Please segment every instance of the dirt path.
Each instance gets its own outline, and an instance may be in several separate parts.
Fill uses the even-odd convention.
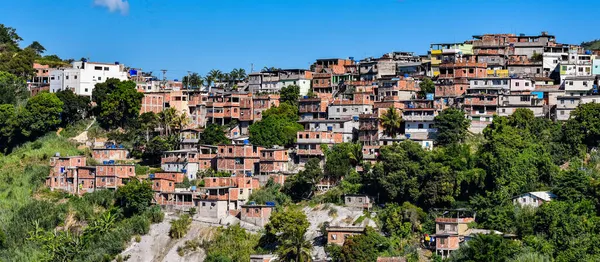
[[[88,136],[87,136],[89,128],[95,123],[95,117],[92,122],[88,125],[84,131],[78,135],[72,138],[74,140],[80,143],[86,143],[88,140]]]

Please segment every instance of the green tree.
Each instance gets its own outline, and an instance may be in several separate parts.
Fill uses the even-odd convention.
[[[249,233],[238,225],[234,225],[226,228],[222,227],[218,228],[212,240],[206,244],[207,261],[250,261],[250,255],[254,254],[255,248],[258,244],[259,236],[255,234]]]
[[[303,126],[298,123],[297,108],[294,107],[286,103],[282,103],[279,107],[274,107],[267,110],[263,113],[263,120],[256,122],[249,127],[250,140],[253,144],[267,147],[271,147],[275,145],[286,146],[295,145],[297,132],[303,130]]]
[[[429,93],[435,93],[435,83],[429,78],[425,78],[419,83],[420,91],[418,92],[418,96],[422,98],[423,98]]]
[[[137,214],[140,214],[147,210],[151,203],[154,195],[151,184],[148,182],[141,182],[137,179],[133,179],[133,180],[123,186],[118,188],[115,195],[116,204],[122,208],[125,216],[130,217]]]
[[[0,104],[0,145],[4,145],[2,150],[6,150],[14,137],[17,130],[18,125],[16,113],[14,106],[10,104]]]
[[[401,127],[402,119],[400,115],[394,106],[390,106],[392,107],[388,108],[384,115],[381,116],[379,120],[384,129],[384,133],[389,136],[393,138],[395,138],[401,131]]]
[[[286,180],[283,188],[283,192],[290,196],[293,200],[297,202],[303,200],[308,199],[312,197],[315,190],[316,184],[322,180],[324,176],[323,172],[320,165],[320,160],[316,158],[311,158],[305,165],[305,169],[287,179]]]
[[[60,123],[60,115],[62,112],[63,102],[54,94],[42,92],[28,100],[26,105],[23,110],[20,111],[18,116],[19,120],[19,124],[22,134],[27,137],[36,137],[42,135],[51,130],[54,130]]]
[[[382,230],[386,235],[399,237],[402,238],[406,238],[421,230],[421,221],[425,218],[426,214],[422,209],[407,202],[400,206],[394,203],[388,204],[385,207],[378,216],[378,218],[382,223]]]
[[[20,48],[18,48],[19,42],[21,42],[23,39],[19,36],[14,28],[5,26],[4,24],[0,24],[0,51],[16,51]]]
[[[497,262],[510,261],[521,249],[519,242],[505,239],[500,235],[492,234],[488,235],[478,234],[474,238],[464,245],[457,251],[451,255],[450,261],[468,261],[466,262],[484,261]]]
[[[313,246],[304,237],[309,226],[310,225],[305,214],[301,210],[288,207],[283,210],[274,213],[271,217],[269,222],[265,227],[266,235],[263,237],[269,240],[267,242],[275,243],[278,247],[276,252],[283,261],[310,261],[310,250]]]
[[[280,102],[283,103],[287,103],[295,107],[298,107],[298,100],[300,96],[300,87],[296,85],[290,85],[288,86],[282,87],[280,91]]]
[[[133,122],[139,116],[139,112],[141,108],[141,101],[144,95],[136,90],[136,84],[132,81],[121,81],[117,79],[109,79],[105,82],[96,84],[92,94],[92,99],[97,105],[97,118],[100,124],[107,128],[125,127],[129,123]]]
[[[590,148],[599,146],[600,136],[600,103],[586,103],[584,104],[580,104],[571,114],[571,118],[566,122],[565,128],[572,130],[575,132],[571,142],[577,144],[583,144]]]
[[[258,204],[266,204],[266,202],[271,202],[271,201],[275,202],[279,206],[283,206],[291,203],[290,197],[285,194],[281,191],[282,186],[274,182],[273,178],[270,178],[267,182],[265,186],[258,190],[252,192],[252,193],[247,201],[252,201]]]
[[[340,258],[334,258],[335,261],[351,262],[349,261],[361,262],[376,261],[378,256],[390,252],[391,244],[389,240],[375,231],[372,227],[367,227],[364,234],[352,236],[346,239],[340,253]]]
[[[38,41],[34,41],[26,48],[29,48],[35,51],[38,56],[39,56],[45,52],[46,50]]]
[[[362,147],[360,144],[346,143],[336,144],[330,148],[324,146],[323,150],[325,154],[326,158],[324,169],[326,177],[336,181],[349,174],[362,158]]]
[[[205,128],[200,137],[201,144],[212,145],[224,144],[228,144],[231,142],[230,141],[226,136],[222,126],[215,124],[207,124]]]
[[[439,115],[435,117],[434,122],[437,129],[437,135],[436,142],[441,145],[446,145],[463,141],[467,133],[470,122],[466,119],[462,110],[454,108],[447,108],[442,111]]]
[[[67,124],[72,124],[86,117],[90,109],[90,100],[88,97],[75,95],[71,90],[67,89],[68,90],[64,90],[56,92],[56,96],[63,102],[63,110],[61,116],[63,126]]]
[[[0,104],[10,104],[17,105],[21,102],[25,100],[29,97],[29,92],[27,89],[26,82],[21,78],[19,78],[12,74],[5,72],[0,71]]]

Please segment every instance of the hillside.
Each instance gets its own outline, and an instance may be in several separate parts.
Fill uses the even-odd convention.
[[[4,223],[12,213],[31,201],[33,192],[44,183],[45,178],[49,172],[49,159],[57,153],[64,155],[74,155],[82,153],[76,147],[76,145],[65,138],[50,134],[35,141],[27,143],[5,156],[0,155],[0,211],[0,221]]]
[[[587,42],[582,42],[581,45],[584,49],[589,50],[600,50],[600,39],[596,39],[598,40],[595,40]]]

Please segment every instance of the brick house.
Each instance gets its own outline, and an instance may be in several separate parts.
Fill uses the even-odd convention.
[[[297,133],[297,155],[299,159],[299,163],[302,164],[306,163],[311,158],[315,158],[324,159],[324,154],[320,146],[323,144],[328,145],[332,145],[338,143],[343,143],[344,137],[344,133],[337,133],[330,131],[301,131]]]
[[[71,156],[63,157],[57,156],[50,159],[50,168],[51,168],[49,176],[46,179],[46,185],[52,190],[58,189],[67,191],[68,192],[73,192],[74,178],[73,171],[78,167],[86,166],[86,156]]]
[[[93,159],[99,162],[102,162],[112,160],[127,160],[129,155],[129,151],[126,149],[122,147],[109,145],[102,148],[96,148],[92,149],[92,155]]]
[[[124,185],[124,181],[128,180],[131,178],[135,177],[135,165],[131,164],[103,164],[96,166],[96,179],[95,184],[97,189],[115,189],[120,186]]]
[[[264,227],[269,221],[270,216],[274,209],[274,206],[264,205],[241,205],[241,211],[240,220],[249,223],[262,227]]]
[[[217,155],[217,170],[222,171],[229,172],[236,175],[240,175],[244,176],[250,174],[256,174],[259,170],[260,153],[265,148],[254,146],[246,143],[243,144],[219,145]]]
[[[262,113],[266,110],[272,107],[278,107],[279,105],[279,101],[280,97],[279,94],[268,94],[266,95],[257,95],[253,97],[253,110],[252,108],[253,116],[253,121],[260,121],[262,118]]]
[[[94,192],[96,188],[95,183],[96,171],[96,167],[88,166],[80,166],[82,167],[77,167],[76,171],[77,191],[71,193],[82,195],[85,193],[89,193]]]
[[[347,238],[351,236],[357,235],[364,234],[365,230],[365,227],[342,227],[332,226],[326,228],[327,234],[327,243],[330,244],[335,244],[341,246],[343,246],[344,243]]]
[[[193,149],[198,148],[201,134],[203,130],[202,129],[194,128],[188,128],[180,131],[180,149]]]
[[[274,173],[287,172],[289,171],[290,161],[291,160],[289,154],[288,149],[282,148],[272,148],[270,149],[263,149],[261,152],[259,166],[260,164],[260,175],[269,175]]]
[[[468,224],[475,221],[473,217],[460,217],[458,214],[457,217],[440,217],[436,218],[436,232],[435,237],[436,241],[436,254],[440,255],[443,258],[448,258],[452,252],[459,249],[460,245],[464,240],[465,236],[468,235]]]
[[[325,98],[310,98],[306,97],[299,100],[299,109],[300,119],[325,119],[327,114],[327,110],[328,102]]]

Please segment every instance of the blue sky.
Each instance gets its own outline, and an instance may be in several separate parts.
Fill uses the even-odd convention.
[[[54,53],[64,58],[90,57],[91,61],[108,62],[117,61],[158,74],[160,69],[168,69],[168,78],[181,78],[188,70],[204,74],[212,68],[228,71],[235,67],[242,67],[249,71],[252,63],[256,71],[265,66],[287,68],[308,68],[315,58],[377,56],[390,51],[410,51],[425,55],[430,43],[463,41],[475,34],[492,33],[517,33],[535,34],[546,31],[557,36],[558,42],[575,43],[600,37],[595,10],[600,10],[600,1],[508,0],[501,1],[487,0],[313,0],[267,0],[261,1],[239,0],[72,0],[12,0],[3,2],[0,11],[0,23],[17,28],[25,46],[35,39],[47,48],[47,54]]]

